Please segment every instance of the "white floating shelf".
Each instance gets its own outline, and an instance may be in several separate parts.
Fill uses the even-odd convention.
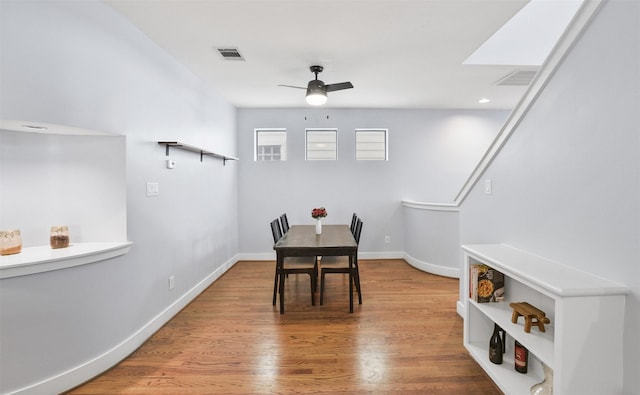
[[[49,246],[36,246],[23,248],[21,253],[12,255],[0,256],[0,279],[8,278],[39,273],[82,265],[104,260],[126,254],[130,248],[133,242],[99,242],[95,243],[72,243],[68,248],[53,249]]]

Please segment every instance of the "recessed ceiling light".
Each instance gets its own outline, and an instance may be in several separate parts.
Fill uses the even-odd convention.
[[[21,125],[25,128],[37,130],[47,130],[48,128],[49,127],[38,125],[23,124],[25,125]]]
[[[486,98],[482,98],[478,100],[478,103],[481,104],[485,104],[490,102],[490,99]]]

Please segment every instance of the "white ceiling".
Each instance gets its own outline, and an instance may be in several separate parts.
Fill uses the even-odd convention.
[[[359,108],[409,108],[512,109],[523,94],[526,87],[496,86],[495,82],[513,71],[524,68],[517,65],[471,65],[462,63],[511,18],[527,4],[528,0],[323,0],[294,0],[284,1],[262,0],[104,0],[108,5],[127,18],[154,41],[234,105],[238,107],[306,107],[303,90],[282,87],[278,84],[304,86],[314,77],[308,67],[317,64],[326,68],[319,78],[327,84],[348,81],[353,82],[354,88],[330,93],[326,107]],[[237,47],[246,61],[226,60],[218,54],[217,47]],[[492,102],[482,105],[477,103],[481,97],[489,97]]]

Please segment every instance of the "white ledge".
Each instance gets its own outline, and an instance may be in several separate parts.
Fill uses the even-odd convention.
[[[402,203],[403,206],[416,209],[436,211],[459,211],[459,205],[454,203],[450,204],[451,203],[437,203],[417,202],[413,201],[403,200]]]
[[[539,289],[561,297],[572,297],[625,295],[629,293],[629,288],[622,284],[558,263],[549,260],[515,248],[505,244],[478,244],[476,245],[462,245],[463,250],[469,255],[484,262],[508,276],[526,284],[528,282]]]
[[[133,242],[99,242],[97,243],[72,243],[68,248],[53,249],[49,246],[39,246],[23,248],[22,252],[14,255],[0,256],[0,279],[8,278],[39,273],[67,268],[91,263],[126,254],[130,248]]]

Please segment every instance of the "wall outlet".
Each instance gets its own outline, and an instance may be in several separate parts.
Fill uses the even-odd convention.
[[[155,182],[147,182],[146,187],[146,195],[149,196],[158,196],[159,194],[159,183]]]
[[[170,276],[169,279],[169,290],[174,289],[175,285],[175,278],[174,276]]]
[[[391,240],[391,237],[388,235],[386,235],[385,238],[385,244],[390,244]]]

